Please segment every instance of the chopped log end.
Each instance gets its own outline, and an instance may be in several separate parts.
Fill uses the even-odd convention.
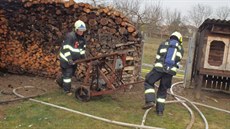
[[[101,18],[100,20],[100,24],[104,26],[108,24],[108,19],[106,18]]]
[[[88,22],[90,26],[96,26],[97,25],[97,21],[94,19],[89,19],[89,22]]]
[[[70,7],[70,4],[67,0],[64,4],[65,7],[68,8]]]
[[[88,20],[87,16],[85,15],[81,15],[79,18],[79,20],[81,20],[86,23]]]
[[[56,14],[59,15],[61,14],[61,10],[56,10]]]
[[[135,31],[135,28],[130,26],[126,29],[129,30],[127,31],[131,33]]]
[[[83,8],[83,11],[87,13],[91,12],[91,10],[87,8]]]
[[[76,2],[74,5],[75,10],[76,9],[80,7],[79,6]]]
[[[69,5],[71,6],[75,4],[74,0],[69,0]]]
[[[106,15],[109,11],[109,9],[108,8],[104,8],[103,11]]]

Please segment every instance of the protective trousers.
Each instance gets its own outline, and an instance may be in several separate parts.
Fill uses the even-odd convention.
[[[156,71],[158,70],[153,69],[152,71],[147,74],[145,80],[144,84],[145,90],[145,101],[146,103],[153,102],[155,103],[156,101],[156,111],[161,112],[165,111],[164,110],[165,101],[167,96],[167,89],[170,88],[171,88],[172,75],[167,73]],[[155,98],[155,91],[154,87],[155,82],[159,81],[160,79],[160,84],[157,93],[157,98]]]
[[[62,74],[61,78],[60,78],[57,80],[59,84],[63,84],[61,86],[64,90],[66,92],[70,92],[71,88],[71,85],[72,77],[74,74],[76,70],[77,66],[75,65],[65,68],[61,67]]]

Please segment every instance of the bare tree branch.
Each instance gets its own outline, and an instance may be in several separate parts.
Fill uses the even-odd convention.
[[[182,13],[176,10],[172,11],[168,9],[166,9],[165,20],[165,24],[167,25],[169,33],[173,33],[171,32],[178,30],[176,31],[180,31],[180,28],[182,24],[181,14]]]
[[[128,17],[133,20],[136,24],[136,27],[139,28],[144,25],[149,27],[146,27],[147,29],[155,27],[154,28],[156,31],[156,26],[162,18],[162,9],[160,4],[157,0],[153,1],[147,5],[143,5],[143,1],[137,0],[113,0],[115,8],[119,9],[121,11]],[[154,29],[150,29],[152,30]]]
[[[143,15],[141,11],[141,1],[139,0],[113,0],[113,4],[115,7],[117,9],[123,12],[125,16],[129,18],[134,22],[136,23],[136,27],[138,28],[141,26],[139,25],[143,23],[142,19],[142,15]]]
[[[146,5],[145,5],[143,13],[143,21],[145,21],[147,23],[153,23],[158,24],[158,21],[159,23],[162,19],[162,7],[160,1],[156,1],[156,2],[149,3]]]
[[[189,19],[191,19],[193,25],[196,25],[194,26],[199,27],[205,19],[206,19],[211,16],[212,12],[212,8],[209,6],[204,5],[200,4],[196,4],[198,5],[194,5],[189,12]]]
[[[114,6],[118,9],[122,11],[125,15],[130,17],[131,16],[138,15],[140,11],[140,1],[138,0],[113,0]]]
[[[216,14],[217,18],[221,19],[222,20],[226,20],[229,16],[230,18],[230,7],[226,6],[222,6],[224,7],[220,7],[216,10]]]

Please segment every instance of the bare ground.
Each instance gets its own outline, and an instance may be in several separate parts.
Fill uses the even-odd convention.
[[[26,86],[33,86],[38,87],[42,89],[46,89],[47,92],[52,92],[56,90],[60,90],[53,79],[39,77],[25,76],[16,75],[10,74],[4,74],[4,76],[0,76],[0,103],[1,101],[5,101],[12,100],[18,98],[15,94],[14,96],[13,90],[14,88]],[[30,88],[32,89],[18,89],[17,92],[25,96],[31,96],[38,95],[43,93],[43,91],[39,89],[34,89]],[[13,106],[18,103],[16,102],[10,102],[12,103],[8,103],[0,104],[0,120],[4,118],[5,114],[4,111],[7,107],[12,106]]]

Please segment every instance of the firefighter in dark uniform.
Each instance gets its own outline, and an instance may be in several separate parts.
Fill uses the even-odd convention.
[[[85,30],[86,32],[86,26],[84,22],[80,20],[79,20],[75,22],[73,31],[68,33],[67,34],[64,41],[63,40],[62,48],[61,48],[59,56],[60,56],[60,63],[62,75],[59,79],[56,80],[59,86],[63,88],[65,93],[66,93],[69,95],[71,95],[71,91],[70,93],[71,87],[71,83],[72,77],[76,71],[77,65],[72,62],[75,61],[79,59],[84,59],[85,57],[86,40],[84,39],[83,34]]]
[[[156,111],[157,115],[163,115],[164,107],[166,99],[167,93],[167,89],[171,88],[172,77],[177,74],[176,73],[178,67],[179,69],[179,62],[181,61],[184,52],[182,44],[182,35],[178,32],[173,32],[168,40],[167,40],[160,45],[157,52],[155,64],[153,69],[146,75],[144,84],[145,92],[145,105],[141,108],[145,109],[152,108],[150,107],[156,106]],[[155,95],[155,88],[154,83],[160,80],[160,84],[157,93],[156,98]]]

